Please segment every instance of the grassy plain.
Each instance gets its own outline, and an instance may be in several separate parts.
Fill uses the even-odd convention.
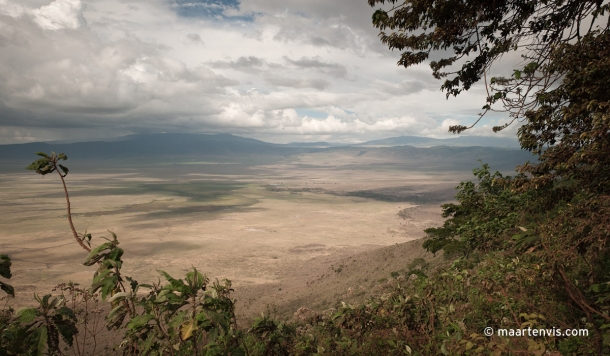
[[[458,181],[472,178],[469,166],[460,171],[418,170],[417,166],[397,166],[378,157],[370,159],[356,155],[342,157],[329,154],[309,154],[266,164],[220,163],[207,161],[161,162],[146,165],[100,166],[91,171],[85,163],[67,161],[71,171],[67,178],[76,230],[109,237],[109,230],[117,233],[125,252],[123,273],[146,283],[157,280],[159,268],[179,277],[194,266],[212,278],[230,278],[234,283],[240,316],[247,317],[271,305],[287,314],[295,311],[301,303],[312,303],[308,307],[324,309],[354,291],[345,283],[358,283],[353,287],[370,290],[378,278],[362,277],[368,281],[356,281],[355,276],[384,272],[372,267],[388,261],[388,256],[379,247],[401,246],[403,256],[411,248],[418,257],[421,253],[417,245],[400,245],[423,236],[422,229],[442,223],[439,204],[452,199]],[[13,284],[17,292],[16,305],[30,303],[33,293],[47,293],[58,283],[70,280],[86,285],[90,282],[94,268],[81,265],[86,253],[73,241],[66,218],[65,202],[59,177],[44,177],[26,171],[0,175],[0,252],[9,254],[13,260]],[[321,289],[311,290],[313,283],[321,283],[325,275],[334,277]]]

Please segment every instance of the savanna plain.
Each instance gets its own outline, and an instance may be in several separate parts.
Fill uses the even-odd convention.
[[[418,243],[404,246],[405,242],[423,237],[423,228],[441,225],[440,203],[452,200],[458,181],[469,179],[469,171],[444,171],[386,164],[378,159],[369,161],[357,154],[306,154],[269,163],[255,164],[188,160],[183,162],[171,160],[147,164],[128,163],[116,164],[73,161],[67,180],[76,230],[98,236],[110,236],[110,230],[118,235],[124,250],[125,272],[139,281],[149,283],[158,279],[158,269],[174,275],[182,275],[193,267],[205,272],[210,278],[227,278],[232,280],[237,300],[237,314],[245,322],[262,311],[276,313],[278,317],[287,318],[301,306],[322,310],[351,297],[363,297],[383,280],[380,276],[407,265],[404,259],[389,259],[383,254],[403,249],[402,255],[413,258],[424,253]],[[31,303],[33,293],[47,294],[58,283],[72,281],[87,287],[94,270],[81,264],[86,254],[72,239],[66,217],[66,204],[60,180],[53,176],[42,177],[27,171],[0,175],[1,249],[12,257],[16,307]]]

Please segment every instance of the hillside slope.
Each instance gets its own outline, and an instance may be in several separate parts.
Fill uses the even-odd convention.
[[[261,312],[269,313],[281,320],[292,320],[301,306],[315,312],[322,312],[339,305],[343,302],[350,303],[362,303],[367,297],[379,295],[396,276],[409,277],[407,273],[415,259],[422,259],[433,265],[442,261],[442,257],[433,255],[422,248],[422,239],[417,239],[403,243],[383,247],[363,246],[358,249],[333,251],[329,254],[305,260],[286,269],[276,283],[257,285],[242,285],[235,288],[234,297],[238,300],[237,315],[239,323],[245,326],[250,325],[253,318],[259,316]],[[312,245],[308,247],[315,250],[316,246]]]

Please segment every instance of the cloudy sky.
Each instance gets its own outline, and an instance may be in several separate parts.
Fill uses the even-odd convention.
[[[427,64],[407,69],[396,65],[400,53],[390,51],[377,39],[378,32],[371,24],[373,9],[362,0],[0,0],[0,144],[57,140],[82,141],[138,133],[171,132],[229,133],[281,143],[296,141],[315,141],[354,142],[401,135],[448,137],[448,125],[472,123],[484,102],[484,89],[480,86],[457,98],[446,99]],[[502,114],[488,119],[468,134],[492,135],[491,126],[504,122]],[[512,127],[500,134],[515,135]]]

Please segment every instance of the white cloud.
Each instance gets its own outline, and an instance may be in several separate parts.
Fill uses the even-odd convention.
[[[76,29],[86,24],[82,13],[83,5],[80,0],[54,0],[51,4],[32,10],[32,14],[36,23],[45,30]]]
[[[270,139],[301,135],[308,140],[354,140],[406,134],[443,136],[450,122],[466,123],[473,119],[484,98],[476,88],[460,98],[447,101],[426,66],[407,69],[397,67],[398,54],[383,49],[369,20],[373,10],[365,2],[314,0],[242,0],[240,6],[215,9],[230,17],[182,17],[165,0],[30,0],[23,2],[0,0],[0,107],[5,115],[0,115],[0,143],[52,139],[70,138],[76,132],[84,137],[104,137],[128,133],[164,131],[205,132],[228,132]]]

